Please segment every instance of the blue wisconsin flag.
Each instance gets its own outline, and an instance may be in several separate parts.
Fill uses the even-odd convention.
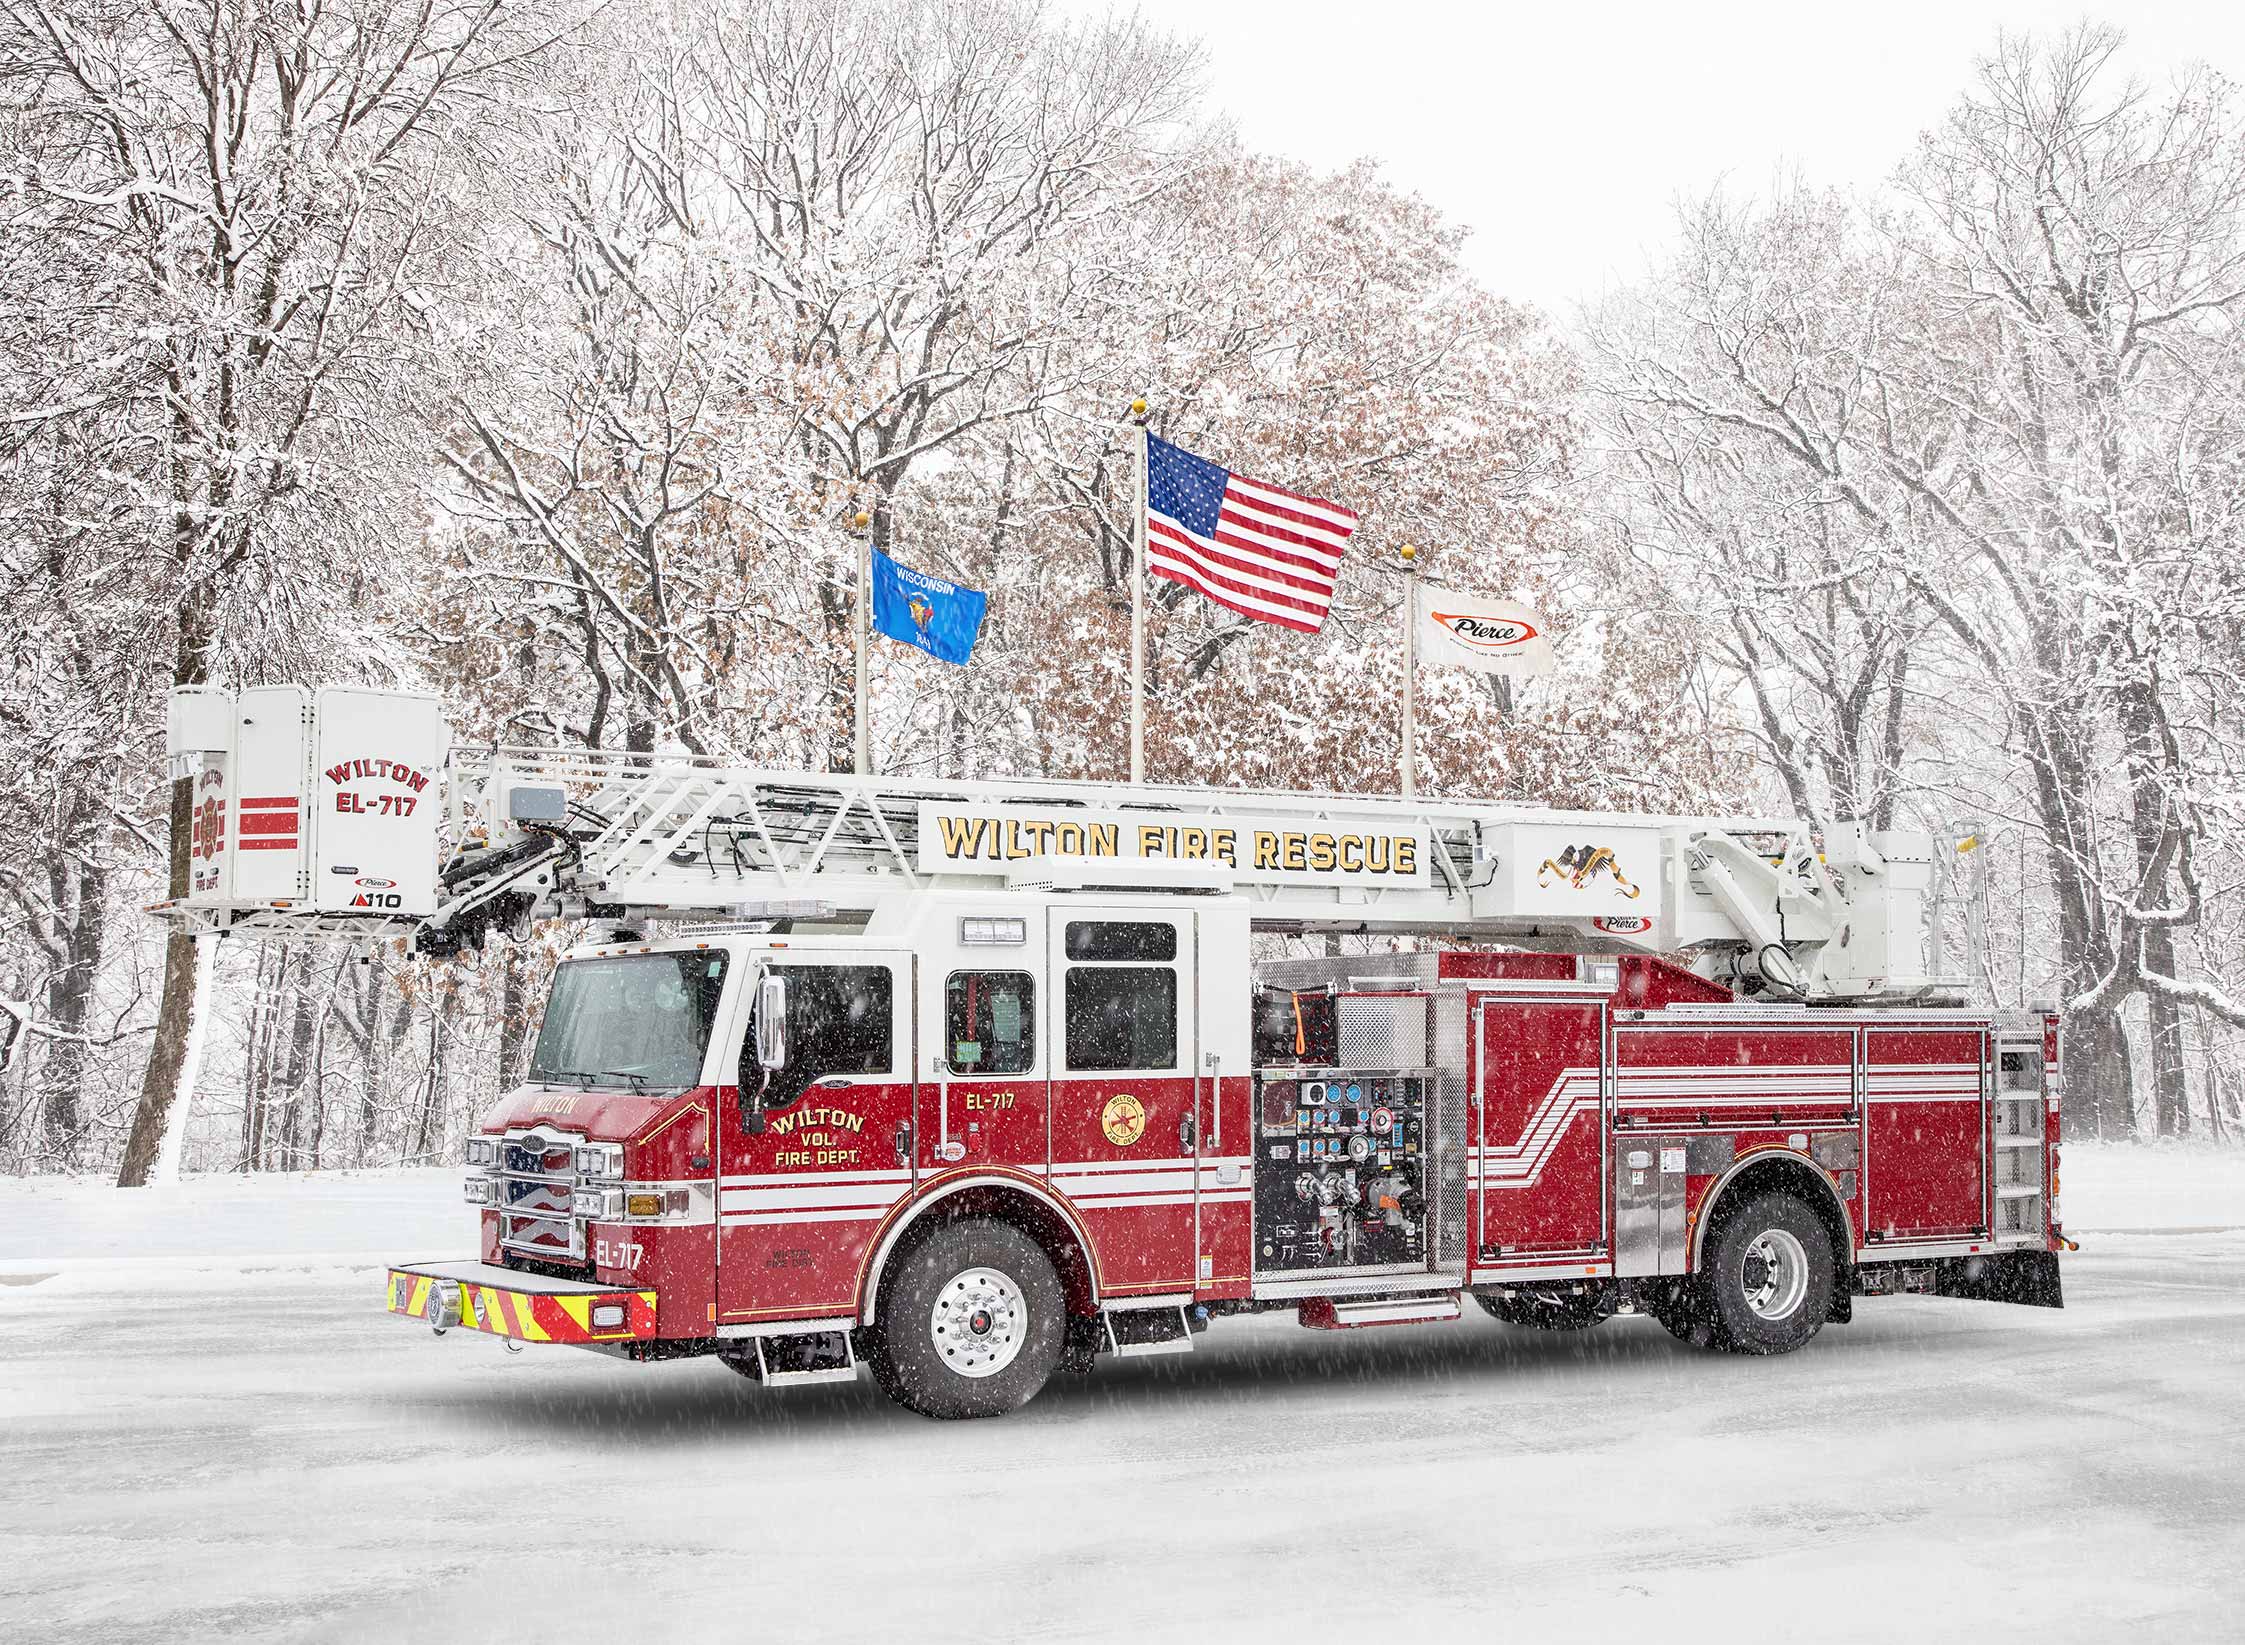
[[[955,665],[965,665],[971,656],[987,604],[986,594],[906,568],[875,547],[871,550],[872,626],[880,633]]]

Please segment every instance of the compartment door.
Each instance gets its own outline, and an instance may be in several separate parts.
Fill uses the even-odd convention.
[[[1987,1231],[1988,1039],[1980,1029],[1924,1028],[1865,1030],[1865,1229],[1871,1236],[1889,1239],[1970,1236]]]
[[[1605,1140],[1601,1070],[1606,1008],[1602,1001],[1483,998],[1474,1007],[1472,1035],[1477,1122],[1468,1166],[1469,1193],[1478,1210],[1476,1240],[1481,1260],[1600,1251],[1606,1243]]]

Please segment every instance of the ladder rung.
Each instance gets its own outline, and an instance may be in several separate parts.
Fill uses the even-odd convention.
[[[2039,1149],[2045,1145],[2041,1137],[2021,1137],[2001,1136],[1995,1139],[1995,1145],[1999,1150]]]
[[[1998,1185],[1997,1198],[2004,1201],[2018,1200],[2041,1197],[2043,1193],[2042,1186],[2037,1185]]]

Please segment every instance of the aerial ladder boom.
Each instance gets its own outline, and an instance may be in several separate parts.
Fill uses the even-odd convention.
[[[1942,987],[1927,965],[1922,910],[1933,872],[1929,839],[1841,825],[1818,839],[1797,819],[1664,816],[1562,810],[1502,803],[1023,779],[979,782],[762,770],[679,754],[451,747],[430,699],[401,694],[278,687],[174,694],[172,769],[198,783],[198,872],[189,896],[161,909],[204,930],[266,930],[363,938],[405,935],[421,950],[446,954],[549,917],[781,919],[878,924],[916,893],[1120,891],[1242,896],[1262,931],[1436,934],[1550,950],[1688,953],[1704,975],[1799,1001],[1923,999]],[[304,824],[285,847],[266,846],[276,799],[293,769]]]

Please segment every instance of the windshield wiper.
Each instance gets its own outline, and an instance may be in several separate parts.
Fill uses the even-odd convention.
[[[647,1077],[641,1074],[624,1070],[604,1070],[600,1077],[606,1078],[611,1077],[623,1079],[630,1082],[635,1093],[646,1091],[649,1083]]]

